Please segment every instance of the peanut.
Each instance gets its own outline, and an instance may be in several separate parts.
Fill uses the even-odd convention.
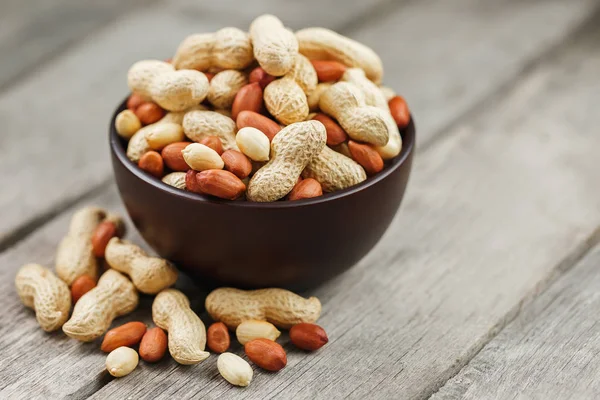
[[[295,346],[301,349],[309,351],[314,351],[325,345],[328,341],[328,337],[324,329],[315,324],[307,323],[300,323],[292,327],[289,332],[290,340]]]
[[[168,287],[174,284],[177,279],[178,274],[173,264],[164,259],[150,256],[139,247],[131,243],[115,237],[110,240],[106,248],[105,259],[112,268],[128,275],[136,288],[143,293],[150,294],[155,294]]]
[[[365,144],[358,143],[351,140],[348,143],[348,147],[353,159],[363,167],[368,175],[373,175],[379,172],[383,169],[384,165],[384,161],[377,151],[370,146]]]
[[[214,320],[224,322],[231,330],[236,329],[244,320],[265,320],[280,328],[287,329],[296,324],[303,322],[313,323],[319,318],[321,311],[321,302],[315,297],[305,298],[283,289],[263,289],[247,291],[231,288],[221,288],[211,291],[205,301],[206,310]]]
[[[323,194],[322,188],[320,183],[314,179],[308,178],[309,179],[300,180],[294,187],[287,197],[289,201],[299,200],[317,197]]]
[[[115,377],[122,377],[127,375],[133,371],[137,367],[139,360],[137,352],[129,347],[120,347],[110,352],[108,356],[107,356],[105,365],[108,372]]]
[[[266,370],[274,372],[278,371],[285,367],[287,363],[287,356],[282,346],[275,342],[268,339],[260,338],[259,339],[255,339],[245,344],[244,349],[247,356],[253,363]]]
[[[130,313],[137,307],[139,299],[138,293],[129,279],[117,271],[110,269],[99,278],[97,286],[82,296],[75,305],[71,318],[63,326],[63,330],[69,337],[86,342],[92,341],[104,334],[110,326],[114,318]]]
[[[292,78],[285,77],[274,81],[267,86],[264,92],[264,101],[267,109],[281,124],[289,125],[296,122],[305,121],[309,113],[309,109],[306,95],[298,84]]]
[[[401,151],[402,143],[397,123],[393,120],[387,103],[383,94],[379,88],[366,77],[363,70],[356,68],[350,68],[343,75],[342,80],[352,83],[362,90],[365,97],[365,101],[367,105],[374,106],[382,110],[389,136],[388,144],[376,148],[377,152],[385,159],[390,159],[398,155]]]
[[[129,110],[122,110],[117,116],[115,120],[115,128],[118,135],[125,139],[130,139],[141,127],[141,123],[139,119],[133,111]]]
[[[69,317],[69,313],[71,305],[71,297],[67,284],[54,275],[50,270],[37,264],[27,264],[20,268],[15,278],[15,284],[17,292],[21,300],[26,307],[32,308],[35,312],[38,323],[43,330],[47,332],[55,331],[61,327]]]
[[[317,113],[312,119],[321,122],[325,126],[327,133],[327,142],[326,142],[328,146],[335,146],[340,144],[344,142],[348,139],[348,136],[344,130],[331,118],[325,114],[321,113]]]
[[[128,72],[127,79],[129,88],[132,92],[147,101],[151,99],[152,97],[150,90],[153,79],[161,74],[174,71],[174,67],[169,63],[157,60],[142,60],[132,65]]]
[[[217,353],[222,353],[226,351],[230,346],[230,338],[228,330],[225,324],[221,322],[215,322],[208,328],[207,333],[207,344],[209,348],[213,351]]]
[[[93,289],[96,285],[96,281],[88,275],[82,275],[76,279],[73,283],[71,287],[71,298],[74,305],[78,300],[86,293]]]
[[[171,64],[155,60],[144,60],[136,63],[128,70],[128,84],[131,90],[151,99],[161,107],[170,111],[183,111],[202,102],[208,93],[209,87],[208,80],[204,74],[198,71],[192,70],[184,70],[176,71]],[[137,113],[142,106],[135,111]]]
[[[247,178],[252,170],[252,165],[249,159],[245,155],[240,152],[233,150],[227,150],[220,156],[223,160],[225,169],[241,179]]]
[[[187,164],[193,169],[197,171],[201,171],[213,169],[222,169],[224,165],[224,162],[216,151],[205,145],[198,143],[192,143],[185,148],[182,152],[183,157]]]
[[[164,173],[164,164],[163,160],[161,156],[158,152],[154,151],[148,151],[142,155],[138,163],[139,168],[144,171],[152,175],[157,178],[161,179]]]
[[[183,158],[182,150],[186,148],[192,142],[175,142],[177,143],[172,143],[164,147],[161,152],[161,155],[166,166],[174,171],[185,172],[190,168]]]
[[[128,142],[126,154],[129,159],[134,163],[138,163],[143,154],[151,150],[151,149],[147,142],[145,135],[149,128],[150,130],[153,125],[149,125],[142,128],[135,133]]]
[[[143,96],[137,93],[132,93],[128,99],[126,104],[128,109],[134,112],[141,105],[146,102],[146,101]]]
[[[224,70],[224,71],[217,73],[211,81],[208,96],[209,102],[216,108],[224,109],[231,108],[236,95],[241,88],[248,83],[248,79],[244,73],[234,70]]]
[[[231,118],[212,111],[191,111],[186,113],[182,123],[185,135],[192,140],[198,142],[207,136],[216,136],[221,139],[224,150],[239,150],[235,142],[236,128],[236,124]]]
[[[155,123],[162,119],[165,115],[165,111],[161,107],[154,103],[150,102],[146,102],[138,107],[135,111],[135,114],[143,125],[147,125]]]
[[[292,68],[285,76],[294,80],[308,97],[315,89],[318,83],[318,79],[317,74],[313,65],[306,57],[301,54],[297,54],[295,63]]]
[[[184,190],[186,187],[185,179],[186,173],[184,172],[173,172],[166,175],[162,178],[162,182],[166,183],[166,184],[176,188]]]
[[[346,82],[338,82],[325,91],[321,96],[319,101],[319,105],[322,111],[327,114],[336,119],[349,136],[355,140],[370,143],[379,146],[386,145],[389,139],[389,134],[384,111],[375,107],[366,105],[365,95],[356,85]]]
[[[311,60],[312,64],[315,70],[318,77],[318,82],[334,82],[339,80],[345,72],[347,67],[343,64],[336,61],[331,61]]]
[[[157,326],[146,331],[140,342],[139,351],[139,355],[145,362],[156,362],[163,358],[167,349],[167,337],[163,330]]]
[[[292,32],[284,27],[281,21],[277,17],[267,14],[258,17],[251,23],[249,31],[253,46],[254,56],[262,68],[269,74],[275,76],[282,76],[289,72],[293,67],[298,51],[298,41]]]
[[[333,84],[329,83],[318,83],[316,88],[311,94],[307,96],[307,100],[309,107],[309,111],[314,112],[319,111],[319,101],[322,94],[325,91]]]
[[[332,192],[344,189],[366,180],[366,174],[362,166],[357,163],[353,160],[335,151],[328,147],[325,147],[320,154],[309,162],[302,174],[303,178],[314,178],[320,183],[324,191],[328,192]]]
[[[220,155],[222,155],[223,151],[223,148],[221,139],[216,136],[207,136],[203,138],[202,138],[199,143],[204,145],[212,149]]]
[[[264,90],[265,87],[277,77],[275,77],[266,73],[262,67],[256,67],[250,72],[249,77],[249,83],[258,82],[262,89]]]
[[[119,235],[118,229],[118,225],[123,226],[122,220],[117,216],[113,216],[110,220],[106,219],[99,224],[96,228],[92,236],[91,240],[92,244],[92,248],[94,256],[100,258],[104,257],[106,246],[111,238]]]
[[[197,173],[196,178],[196,184],[195,189],[197,189],[199,193],[206,194],[225,199],[233,200],[241,196],[246,191],[246,185],[235,175],[229,171],[217,170],[208,170]]]
[[[296,36],[299,46],[299,52],[312,60],[337,61],[349,67],[357,67],[363,69],[369,79],[376,83],[380,83],[383,76],[383,68],[381,60],[377,54],[370,48],[360,43],[324,28],[306,28],[296,32]]]
[[[224,379],[233,385],[245,387],[248,386],[252,379],[253,375],[253,371],[251,367],[244,359],[232,353],[222,353],[217,360],[217,367],[219,372]]]
[[[236,136],[236,143],[243,154],[247,155],[251,160],[258,161],[269,161],[270,143],[268,138],[264,133],[257,129],[252,127],[246,127],[239,130]]]
[[[58,276],[69,285],[77,278],[82,275],[88,275],[94,279],[98,276],[97,265],[97,261],[93,253],[93,249],[91,240],[95,230],[102,220],[106,215],[105,211],[96,207],[86,207],[77,211],[72,217],[68,233],[60,243],[57,250],[55,267]]]
[[[410,120],[410,112],[407,104],[404,98],[400,96],[393,96],[389,101],[389,109],[398,127],[405,128],[409,124]]]
[[[258,113],[251,111],[246,110],[239,113],[236,119],[236,124],[238,129],[241,129],[245,127],[252,127],[257,129],[264,133],[268,138],[270,142],[274,137],[281,129],[280,125],[274,121]]]
[[[152,80],[150,92],[153,100],[155,102],[164,109],[171,111],[182,111],[199,104],[208,96],[209,84],[207,77],[201,72],[194,70],[181,70],[163,73],[157,76]]]
[[[174,123],[160,123],[148,126],[145,130],[145,137],[149,147],[153,150],[161,150],[169,144],[183,141],[185,138],[182,126]]]
[[[247,193],[248,201],[268,202],[277,200],[285,196],[291,191],[302,171],[312,158],[319,154],[325,146],[326,136],[326,130],[322,123],[315,121],[307,121],[293,124],[285,128],[276,135],[271,144],[272,153],[271,160],[264,166],[257,171],[250,181]]]
[[[198,172],[191,169],[186,172],[185,180],[186,188],[187,192],[188,191],[200,194],[202,194],[198,185],[198,183],[196,179]]]
[[[146,332],[147,328],[143,322],[133,321],[135,322],[130,322],[110,330],[104,336],[101,346],[101,350],[104,352],[110,352],[121,346],[133,346],[139,343]]]
[[[274,341],[280,336],[281,332],[272,324],[266,321],[256,320],[245,320],[236,329],[236,336],[239,342],[243,345],[255,339],[262,338],[268,339]]]
[[[176,69],[195,69],[203,71],[213,68],[232,69],[242,69],[247,67],[253,60],[252,45],[248,34],[236,28],[228,27],[220,30],[214,33],[200,34],[194,34],[187,37],[179,46],[173,59],[173,63]]]
[[[204,351],[206,342],[206,334],[205,327],[200,318],[191,310],[189,300],[184,294],[177,290],[173,289],[166,289],[159,293],[154,300],[152,307],[152,316],[155,324],[159,327],[168,331],[168,346],[170,354],[178,363],[186,365],[196,364],[204,360],[209,356],[208,352]]]
[[[260,112],[263,104],[263,90],[259,83],[251,83],[244,86],[238,91],[232,104],[231,116],[235,121],[241,111],[249,111]]]

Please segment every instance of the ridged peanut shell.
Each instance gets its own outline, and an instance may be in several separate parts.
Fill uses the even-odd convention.
[[[98,275],[97,261],[94,255],[91,239],[97,226],[100,224],[106,215],[105,211],[97,207],[90,206],[80,209],[72,216],[68,234],[63,238],[58,247],[56,255],[55,267],[58,276],[69,285],[80,276],[87,275],[95,279]]]
[[[179,189],[185,190],[186,186],[185,179],[186,173],[184,172],[173,172],[166,175],[162,178],[162,182]]]
[[[296,37],[299,44],[299,52],[312,60],[329,60],[341,62],[347,66],[360,68],[365,71],[368,78],[376,83],[380,83],[383,76],[383,66],[380,57],[370,48],[358,42],[325,28],[306,28],[296,32]]]
[[[309,322],[314,323],[319,317],[321,313],[321,304],[317,297],[311,297],[307,299],[287,290],[275,288],[254,290],[247,291],[233,288],[219,288],[211,292],[207,297],[205,303],[206,310],[214,320],[223,322],[232,330],[237,328],[245,320],[265,320],[282,329],[287,329],[296,324],[303,322]]]
[[[249,29],[254,51],[254,56],[262,68],[269,74],[275,76],[282,76],[289,72],[292,68],[295,62],[298,51],[298,41],[292,32],[284,27],[283,23],[276,17],[270,14],[266,14],[256,18],[251,24]]]
[[[303,170],[310,160],[319,154],[325,146],[326,138],[326,130],[322,123],[315,121],[306,121],[292,124],[281,130],[273,139],[271,143],[271,160],[256,172],[250,181],[246,195],[248,200],[258,202],[271,202],[282,198],[292,190]]]
[[[236,135],[237,129],[236,124],[231,118],[214,111],[190,111],[184,116],[182,125],[186,136],[193,141],[199,142],[204,138],[208,136],[216,136],[221,139],[224,151],[231,149],[239,151],[236,141]]]
[[[310,61],[303,54],[298,54],[293,67],[286,75],[286,77],[292,78],[302,89],[308,97],[315,89],[318,83],[318,78],[315,69]]]
[[[136,288],[143,293],[150,294],[155,294],[172,285],[176,282],[178,275],[177,270],[172,263],[167,260],[157,257],[150,256],[138,246],[134,244],[116,237],[113,237],[108,243],[105,252],[105,259],[112,268],[128,275]]]
[[[376,107],[367,105],[363,91],[354,84],[347,82],[338,82],[333,85],[322,93],[319,102],[319,106],[322,111],[337,120],[340,125],[353,140],[369,143],[378,146],[382,146],[388,143],[389,137],[388,127],[386,123],[386,112]]]
[[[150,100],[152,96],[151,91],[152,82],[157,76],[174,71],[176,69],[169,63],[158,60],[142,60],[133,64],[129,69],[127,77],[128,86],[132,92],[140,95],[146,99],[144,100]]]
[[[25,306],[31,308],[35,311],[36,318],[40,326],[44,331],[49,332],[59,329],[68,320],[71,303],[71,294],[69,288],[66,283],[54,275],[50,269],[41,266],[37,264],[27,264],[20,268],[15,278],[15,284],[18,295]]]
[[[305,121],[309,113],[309,109],[306,95],[300,86],[292,78],[284,77],[284,78],[273,81],[264,89],[264,100],[267,110],[280,122],[285,125],[289,125],[296,122]]]
[[[325,147],[320,154],[309,162],[301,175],[305,178],[312,178],[318,181],[325,192],[332,192],[344,189],[355,185],[367,179],[365,170],[358,163],[342,154],[335,151],[328,147]]]
[[[225,70],[216,74],[210,82],[210,86],[208,94],[208,100],[216,109],[226,109],[231,108],[236,94],[242,87],[248,83],[248,77],[243,73],[236,70]]]
[[[133,284],[126,276],[115,270],[109,268],[100,278],[96,287],[83,295],[75,305],[71,318],[63,326],[63,330],[69,337],[86,342],[92,341],[103,335],[108,329],[115,318],[130,313],[137,307],[139,300],[139,295]]]
[[[168,345],[169,351],[172,356],[178,363],[186,365],[196,364],[204,360],[209,356],[208,352],[204,351],[206,343],[206,330],[204,325],[200,318],[191,310],[188,298],[180,291],[173,289],[166,289],[159,293],[154,300],[152,307],[152,315],[154,323],[159,327],[168,331]]]
[[[201,72],[194,70],[178,70],[157,75],[151,82],[150,93],[154,102],[164,109],[171,111],[181,111],[186,110],[201,103],[207,96],[209,89],[209,83],[207,77]]]

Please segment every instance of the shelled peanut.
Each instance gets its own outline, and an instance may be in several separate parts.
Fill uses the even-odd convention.
[[[116,116],[115,127],[117,134],[127,142],[127,156],[148,174],[176,188],[228,200],[268,201],[309,199],[358,184],[382,171],[402,150],[402,132],[410,123],[410,112],[405,100],[388,87],[382,86],[383,70],[381,59],[373,50],[362,44],[324,28],[306,28],[293,33],[274,15],[261,15],[253,21],[246,32],[237,28],[224,28],[216,32],[190,35],[181,42],[171,62],[145,59],[134,64],[128,72],[128,85],[132,92],[125,109]],[[320,140],[308,133],[322,125],[326,128],[326,146],[318,151],[309,150],[320,146]],[[276,138],[286,133],[289,128],[305,139],[287,143]],[[312,179],[301,185],[292,185],[301,175]],[[282,154],[306,154],[301,164],[293,157]],[[314,121],[315,125],[304,124],[308,120]],[[247,168],[253,162],[256,168]]]

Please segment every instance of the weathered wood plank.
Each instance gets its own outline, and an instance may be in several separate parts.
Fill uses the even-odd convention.
[[[412,2],[402,8],[390,13],[376,24],[367,26],[353,33],[354,38],[370,45],[381,55],[385,68],[384,82],[405,96],[418,120],[421,142],[426,142],[443,131],[448,122],[457,120],[468,110],[499,88],[509,83],[542,54],[562,40],[566,32],[578,26],[595,5],[593,1],[489,1],[467,0],[448,1],[424,0]]]
[[[600,299],[598,291],[600,284],[600,247],[598,247],[588,255],[571,271],[525,309],[523,313],[486,346],[458,375],[450,380],[433,396],[431,400],[468,399],[596,399],[600,397],[600,384],[598,380],[600,360],[598,321],[597,316],[600,311]]]
[[[94,394],[95,398],[237,397],[242,398],[341,398],[348,397],[408,398],[429,396],[454,374],[518,311],[522,303],[545,287],[549,278],[570,265],[559,262],[585,250],[584,242],[600,224],[599,189],[590,183],[600,179],[595,156],[600,140],[597,129],[600,119],[594,108],[600,94],[596,73],[600,65],[596,30],[544,65],[531,72],[503,99],[473,121],[468,121],[451,131],[416,159],[414,174],[402,212],[377,248],[348,273],[311,292],[323,300],[324,312],[320,323],[329,331],[330,343],[314,355],[298,352],[285,343],[289,358],[288,367],[276,375],[256,371],[254,384],[244,390],[232,388],[216,376],[215,357],[193,368],[180,367],[170,360],[155,366],[144,365],[128,377],[111,381]],[[0,319],[11,322],[0,329],[0,349],[5,357],[0,361],[1,395],[28,393],[30,387],[49,395],[83,397],[105,383],[102,372],[104,356],[95,348],[48,335],[37,329],[31,313],[22,308],[11,285],[17,266],[30,260],[50,264],[56,244],[65,231],[68,217],[64,214],[0,256],[0,293]],[[113,192],[92,201],[115,209],[119,201]],[[195,309],[201,311],[202,296],[196,297]],[[35,350],[36,357],[23,357]]]
[[[142,4],[148,6],[157,0],[149,1],[137,0],[124,2],[119,0],[107,0],[100,2],[90,0],[18,1],[10,0],[6,6],[3,2],[0,18],[0,54],[11,55],[0,58],[0,88],[15,82],[18,78],[26,75],[43,63],[68,48],[70,44],[78,40],[112,20],[128,12]]]

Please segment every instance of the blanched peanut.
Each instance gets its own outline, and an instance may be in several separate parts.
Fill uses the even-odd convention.
[[[183,157],[187,164],[193,169],[197,171],[201,171],[213,169],[222,169],[225,164],[217,152],[205,145],[198,143],[192,143],[182,150]]]
[[[149,125],[145,131],[145,137],[149,147],[154,150],[161,150],[166,146],[172,143],[184,141],[185,137],[182,126],[174,123],[162,123],[158,124]]]
[[[141,127],[141,123],[139,119],[132,110],[122,110],[117,116],[115,120],[115,130],[122,138],[126,139],[130,139]]]
[[[270,143],[268,138],[264,133],[257,129],[252,127],[246,127],[239,130],[236,136],[236,142],[242,153],[249,157],[251,160],[258,161],[268,161],[270,150]]]

